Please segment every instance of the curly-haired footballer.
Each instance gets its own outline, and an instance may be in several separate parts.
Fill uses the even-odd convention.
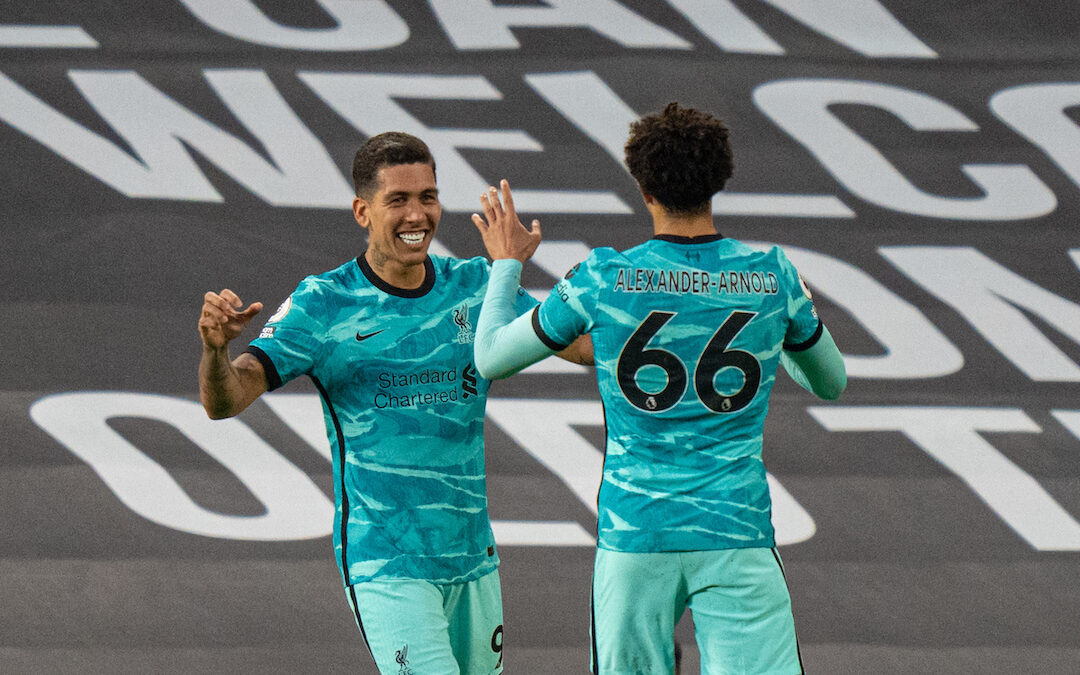
[[[591,335],[606,420],[606,456],[598,500],[598,543],[592,593],[593,673],[671,673],[675,662],[673,628],[687,607],[692,611],[703,672],[792,675],[803,673],[791,605],[771,522],[771,503],[762,456],[762,432],[770,395],[781,362],[799,383],[823,399],[836,399],[847,385],[844,362],[831,336],[817,316],[809,291],[780,247],[761,250],[717,233],[710,202],[733,172],[727,127],[715,116],[671,103],[663,111],[632,123],[625,148],[626,162],[652,218],[653,239],[623,252],[600,247],[571,269],[539,307],[516,319],[512,304],[522,263],[540,242],[538,223],[526,231],[515,213],[508,183],[482,197],[484,215],[473,218],[495,263],[478,325],[475,363],[484,377],[499,378],[565,347],[580,335]]]

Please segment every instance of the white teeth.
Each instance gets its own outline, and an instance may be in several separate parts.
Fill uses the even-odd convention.
[[[408,244],[414,245],[422,242],[425,236],[423,232],[405,232],[398,235],[400,239],[404,241]]]

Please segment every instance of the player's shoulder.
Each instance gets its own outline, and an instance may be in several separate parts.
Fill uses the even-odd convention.
[[[588,256],[574,267],[575,270],[583,267],[594,270],[598,270],[610,265],[624,262],[629,259],[626,252],[617,250],[611,247],[604,246],[592,248]]]
[[[485,257],[479,256],[468,258],[459,258],[434,254],[428,255],[437,274],[460,279],[477,278],[486,280],[490,273],[490,264]]]
[[[359,260],[354,258],[332,269],[304,277],[288,299],[293,305],[306,307],[309,314],[321,316],[332,315],[347,307],[355,308],[369,304],[363,298],[375,296],[375,290],[366,279],[360,265]]]
[[[767,243],[749,243],[733,238],[726,238],[722,240],[725,254],[729,256],[745,258],[757,262],[758,264],[775,267],[790,267],[791,263],[781,246]]]
[[[619,258],[621,254],[613,248],[607,247],[598,247],[591,250],[584,259],[570,266],[566,271],[559,283],[564,284],[571,282],[575,285],[580,286],[587,283],[587,279],[595,280],[603,277],[603,271],[607,268],[611,261]]]
[[[808,293],[799,272],[780,245],[765,243],[757,243],[749,244],[732,239],[729,243],[732,247],[728,258],[732,263],[733,267],[748,270],[755,270],[776,276],[781,288],[792,294]]]
[[[600,246],[592,249],[587,259],[598,264],[626,257],[624,252],[608,246]]]
[[[333,289],[340,285],[340,267],[325,272],[307,275],[300,280],[295,288],[281,303],[276,310],[267,320],[267,324],[275,324],[283,322],[287,317],[290,325],[312,320],[325,314],[328,298],[334,294]]]

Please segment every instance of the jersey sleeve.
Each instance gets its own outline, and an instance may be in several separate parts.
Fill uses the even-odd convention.
[[[821,338],[823,326],[814,307],[811,293],[794,266],[778,246],[775,250],[778,260],[784,289],[787,296],[787,305],[789,322],[784,341],[783,348],[789,351],[802,351],[810,348]]]
[[[268,319],[259,336],[250,343],[246,351],[254,355],[263,366],[266,373],[268,391],[272,391],[299,376],[312,373],[322,343],[323,329],[318,320],[319,313],[313,310],[318,304],[318,296],[314,291],[314,283],[306,279],[278,308],[276,312]]]
[[[512,308],[514,317],[521,316],[541,303],[520,285],[520,275],[517,275],[513,287],[515,291],[510,292],[510,286],[506,287],[507,294],[510,298],[508,306]],[[486,259],[478,256],[467,261],[478,264],[482,269],[482,283],[486,289],[491,282],[494,271],[494,265]]]
[[[519,285],[515,294],[513,303],[516,317],[526,313],[541,303],[528,293],[524,288]]]
[[[552,350],[560,351],[566,348],[578,337],[590,331],[595,321],[599,289],[603,287],[601,272],[602,264],[596,249],[588,258],[571,268],[555,286],[547,298],[533,314],[533,327],[538,337]]]
[[[521,313],[523,291],[519,285],[521,262],[510,258],[493,262],[491,275],[485,294],[485,298],[478,322],[474,346],[474,357],[477,370],[484,377],[491,380],[507,377],[551,354],[551,350],[540,340],[533,330],[530,317]]]

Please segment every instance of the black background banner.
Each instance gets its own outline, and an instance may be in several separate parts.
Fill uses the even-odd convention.
[[[783,378],[774,392],[765,438],[777,523],[808,673],[1076,673],[1080,667],[1080,391],[1080,14],[1073,3],[718,0],[333,2],[265,0],[112,2],[0,4],[0,225],[0,304],[0,670],[7,672],[374,672],[341,591],[329,541],[332,481],[311,385],[297,381],[229,422],[209,423],[197,403],[198,309],[204,292],[224,288],[275,307],[302,278],[357,256],[366,244],[349,214],[351,157],[366,135],[396,128],[418,133],[435,149],[444,209],[439,248],[465,258],[484,253],[469,217],[484,186],[509,177],[525,216],[541,218],[546,239],[523,281],[540,296],[593,246],[629,247],[651,236],[648,215],[620,157],[628,121],[674,100],[720,114],[731,126],[736,174],[714,206],[718,228],[729,237],[784,246],[814,292],[817,306],[849,362],[850,384],[841,401],[822,404]],[[588,661],[588,600],[603,419],[591,373],[545,364],[493,386],[487,426],[489,493],[502,560],[507,673],[586,672]],[[677,628],[692,671],[697,658],[689,615]]]

